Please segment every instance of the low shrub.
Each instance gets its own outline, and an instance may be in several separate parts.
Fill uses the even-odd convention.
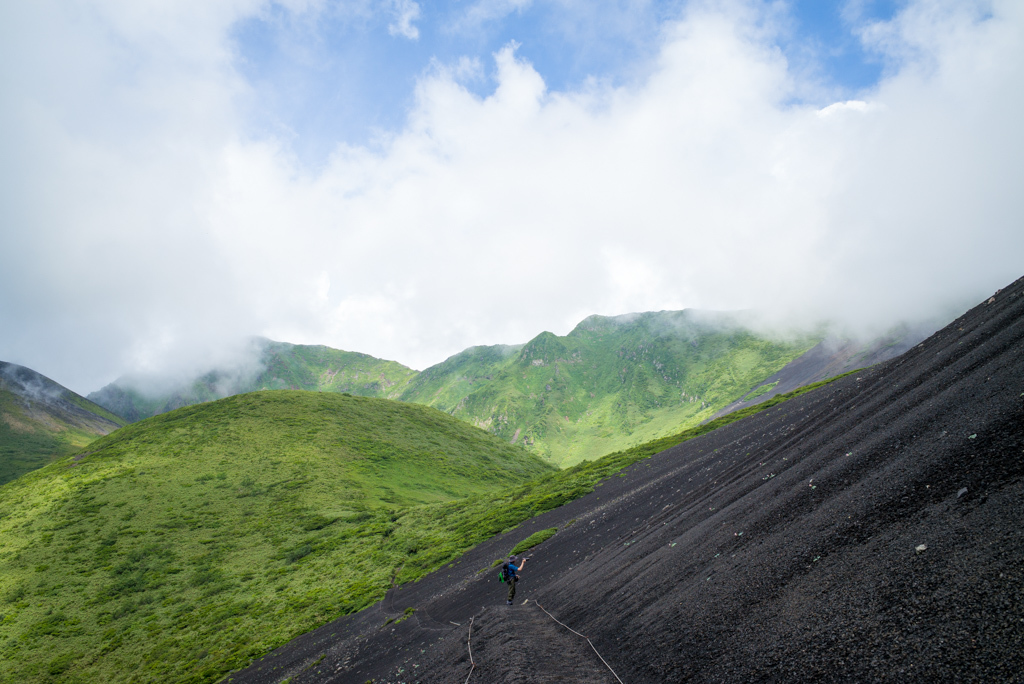
[[[557,528],[550,528],[538,531],[519,543],[512,549],[511,554],[519,554],[528,550],[542,543],[557,533]]]

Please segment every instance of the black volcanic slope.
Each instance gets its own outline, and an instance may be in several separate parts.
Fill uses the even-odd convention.
[[[1024,681],[1024,278],[972,310],[906,354],[635,464],[586,496],[477,547],[453,566],[389,593],[383,603],[303,636],[229,678],[234,682],[421,682],[474,682],[616,681],[585,641],[553,622],[536,604],[591,640],[623,682],[849,681]],[[490,562],[533,531],[552,527],[561,531],[538,548],[524,570],[515,606],[507,607]],[[467,644],[471,618],[474,669],[471,675]],[[401,618],[406,607],[417,609],[406,620],[384,624],[388,618]]]

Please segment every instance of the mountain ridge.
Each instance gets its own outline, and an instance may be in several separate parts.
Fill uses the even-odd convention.
[[[475,365],[461,376],[465,382],[456,388],[454,382],[431,394],[418,392],[418,380],[413,381],[401,399],[431,404],[508,439],[517,440],[563,466],[664,436],[722,415],[727,404],[732,411],[750,403],[738,401],[776,372],[786,372],[786,378],[797,376],[784,369],[820,340],[820,336],[794,337],[786,341],[759,335],[750,329],[748,313],[708,312],[689,309],[608,316],[588,316],[563,338],[545,331],[518,349],[514,359],[507,349],[499,364]],[[805,364],[804,385],[816,382],[849,369],[821,363]],[[790,382],[763,392],[759,402],[796,388]],[[449,378],[460,378],[455,356],[444,363],[450,366]],[[910,333],[908,343],[920,341]]]
[[[136,385],[147,384],[145,379],[121,378],[88,395],[90,399],[132,422],[181,407],[243,393],[265,389],[303,389],[313,391],[328,391],[393,399],[417,372],[396,362],[378,359],[367,354],[334,349],[323,345],[298,345],[261,338],[252,338],[247,353],[256,361],[241,364],[236,368],[212,369],[168,392],[153,394],[138,390]]]
[[[0,361],[0,485],[51,461],[66,455],[125,424],[123,419],[32,369],[16,364]]]
[[[232,385],[226,373],[214,371],[171,395],[149,399],[120,380],[90,395],[93,400],[130,419],[240,391],[279,387],[379,396],[432,406],[534,451],[552,463],[564,466],[672,433],[705,420],[815,344],[817,337],[804,336],[788,340],[771,339],[746,328],[743,314],[689,310],[586,317],[564,337],[545,331],[523,344],[470,347],[421,372],[362,354],[261,340],[259,367]],[[326,376],[347,378],[347,384],[323,381]],[[356,363],[362,364],[362,376],[350,374]]]

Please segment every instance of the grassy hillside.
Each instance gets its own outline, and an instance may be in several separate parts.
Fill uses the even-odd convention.
[[[253,393],[171,412],[127,427],[92,444],[86,454],[67,458],[0,487],[0,681],[214,681],[229,669],[310,628],[376,600],[394,580],[413,579],[454,549],[425,527],[397,539],[388,536],[404,510],[421,503],[450,501],[457,496],[506,490],[552,470],[534,456],[431,408],[335,394],[282,391]]]
[[[106,410],[30,369],[0,361],[0,485],[55,460],[73,453],[100,436],[105,435],[123,425],[124,421]]]
[[[707,420],[815,345],[817,337],[783,341],[757,336],[731,315],[688,310],[609,317],[589,316],[564,338],[545,332],[524,345],[473,347],[419,373],[397,363],[333,349],[260,341],[259,362],[249,374],[215,370],[175,393],[146,396],[120,380],[89,397],[130,421],[240,392],[280,388],[318,390],[390,398],[432,406],[537,453],[547,461],[563,467],[668,434]]]
[[[496,345],[471,347],[423,371],[411,380],[398,399],[430,405],[449,412],[459,407],[466,397],[482,387],[493,383],[497,375],[517,357],[524,345]]]
[[[259,339],[254,341],[254,364],[244,364],[239,368],[213,370],[181,387],[168,391],[143,392],[137,387],[146,383],[126,379],[121,379],[89,395],[89,399],[132,422],[182,407],[238,394],[267,389],[297,389],[346,393],[361,396],[396,398],[417,372],[396,362],[379,359],[365,354],[334,349],[325,346],[295,345]]]
[[[419,374],[400,396],[401,400],[429,404],[506,439],[523,445],[562,467],[675,432],[681,427],[696,425],[741,396],[813,346],[819,340],[810,338],[787,342],[758,337],[729,316],[687,311],[649,313],[611,318],[598,316],[588,317],[564,338],[545,332],[521,347],[475,347]]]
[[[90,454],[61,461],[0,488],[0,679],[24,682],[211,682],[304,632],[380,599],[391,584],[411,581],[450,562],[484,539],[587,493],[617,469],[779,402],[790,394],[662,439],[518,484],[512,482],[547,469],[537,459],[430,409],[336,395],[281,392],[247,395],[175,412],[128,427],[92,445]],[[391,505],[387,499],[436,500],[460,479],[469,479],[480,494],[466,499],[407,506]],[[367,418],[387,439],[376,441],[356,425]],[[384,480],[384,486],[365,476],[371,470]],[[424,479],[409,476],[418,467]],[[442,483],[435,471],[446,467]]]

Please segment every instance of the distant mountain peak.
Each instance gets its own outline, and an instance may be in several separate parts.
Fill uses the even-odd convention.
[[[27,367],[7,362],[0,361],[0,388],[6,389],[18,395],[38,401],[51,402],[61,399],[68,390],[49,378]]]

